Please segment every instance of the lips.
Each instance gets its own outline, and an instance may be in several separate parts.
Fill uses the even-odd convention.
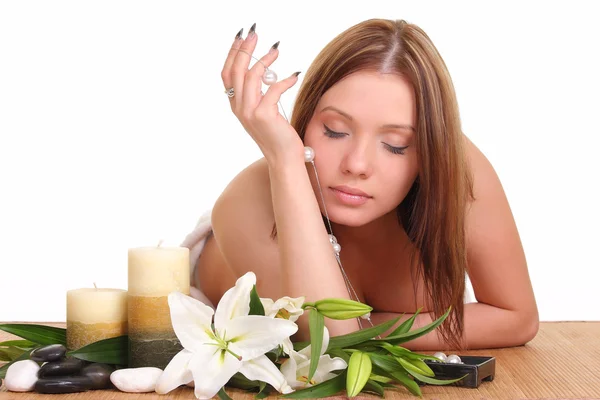
[[[333,189],[346,194],[356,196],[360,196],[368,198],[369,198],[373,197],[364,192],[356,188],[354,188],[347,186],[342,185],[340,186],[332,187],[332,190]]]

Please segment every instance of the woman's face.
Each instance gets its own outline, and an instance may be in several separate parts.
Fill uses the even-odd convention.
[[[413,88],[405,78],[394,74],[384,74],[368,71],[361,71],[348,76],[333,86],[322,96],[308,125],[303,142],[315,150],[315,162],[329,217],[333,223],[356,227],[364,225],[395,210],[406,196],[418,174],[418,166],[416,149],[414,144],[415,136],[416,110]],[[314,189],[320,204],[320,197],[312,166],[309,171]]]

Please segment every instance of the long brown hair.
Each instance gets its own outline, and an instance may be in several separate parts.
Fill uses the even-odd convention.
[[[438,318],[452,306],[452,312],[440,327],[439,332],[446,343],[453,348],[462,348],[465,280],[467,257],[465,234],[465,214],[470,201],[473,197],[472,180],[466,158],[455,91],[444,61],[426,33],[418,27],[403,21],[372,19],[360,23],[339,34],[321,51],[307,71],[295,102],[291,124],[303,139],[306,128],[322,95],[337,82],[354,72],[365,70],[399,74],[410,80],[415,93],[417,117],[415,141],[418,155],[419,173],[409,192],[397,209],[398,217],[413,244],[411,266],[423,278],[426,292],[431,299],[434,317]]]

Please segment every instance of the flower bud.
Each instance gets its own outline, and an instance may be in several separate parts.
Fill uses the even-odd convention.
[[[346,388],[348,397],[354,397],[359,394],[366,384],[371,374],[372,368],[372,363],[370,357],[365,353],[356,350],[351,356],[349,360],[348,365],[346,384]]]
[[[369,306],[365,304],[351,300],[332,298],[330,299],[325,299],[314,302],[314,305],[317,310],[326,317],[331,319],[342,320],[354,318],[370,313],[373,309]]]

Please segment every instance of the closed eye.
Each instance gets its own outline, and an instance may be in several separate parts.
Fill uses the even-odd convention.
[[[388,144],[384,143],[384,145],[386,149],[394,154],[405,154],[404,151],[410,146],[399,147],[395,147]]]
[[[398,147],[392,146],[386,143],[383,143],[385,148],[392,153],[395,154],[403,155],[405,151],[409,146]],[[348,133],[338,132],[334,131],[324,124],[325,131],[324,134],[329,137],[332,138],[340,138],[348,135],[346,134]]]
[[[324,126],[325,130],[324,134],[329,137],[334,138],[340,138],[347,135],[346,133],[338,132],[332,130],[328,127],[325,124]]]

